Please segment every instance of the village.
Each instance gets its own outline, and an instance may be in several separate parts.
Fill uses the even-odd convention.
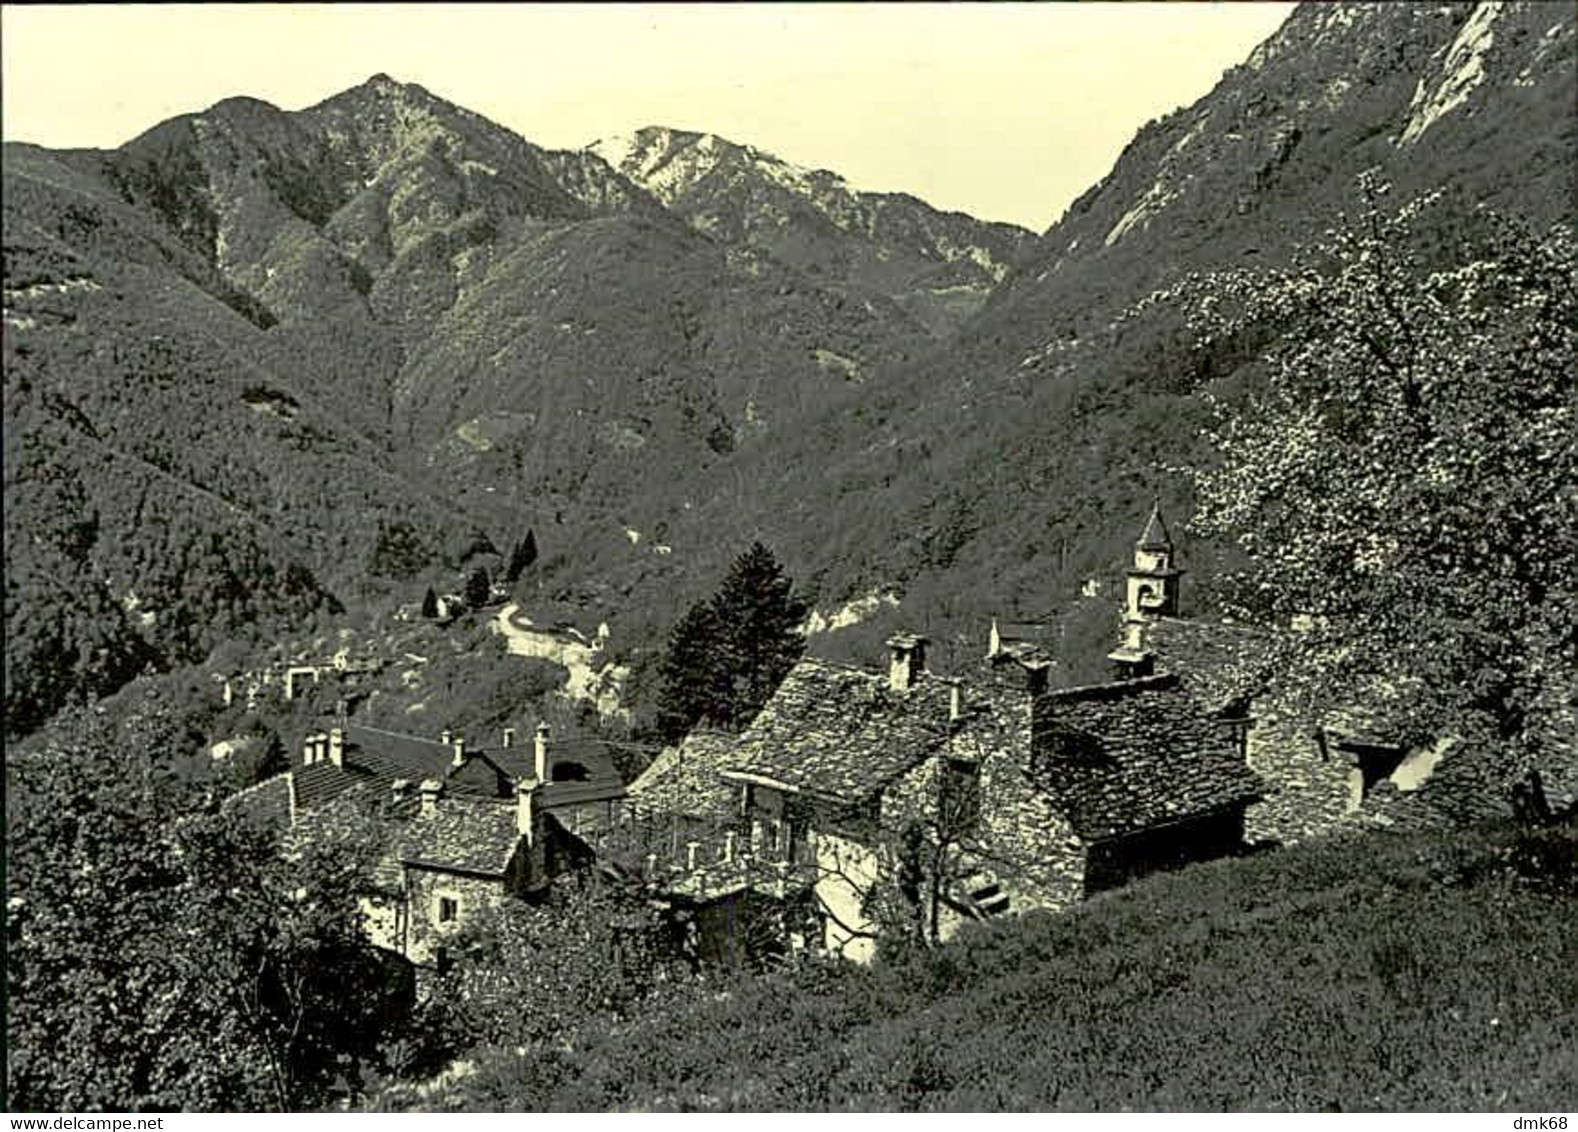
[[[361,897],[368,939],[422,973],[447,969],[454,937],[484,913],[509,901],[537,899],[561,875],[592,872],[638,889],[697,962],[743,963],[799,950],[869,962],[884,932],[915,925],[926,940],[947,941],[966,923],[1066,907],[1159,870],[1280,847],[1346,830],[1470,820],[1511,812],[1535,821],[1573,812],[1578,779],[1569,744],[1553,743],[1550,760],[1509,787],[1491,762],[1458,749],[1451,735],[1411,749],[1388,737],[1384,720],[1343,708],[1312,724],[1275,710],[1275,636],[1299,631],[1193,619],[1180,606],[1181,565],[1159,506],[1152,509],[1134,546],[1109,681],[1058,688],[1051,654],[1037,641],[1005,635],[993,620],[976,665],[951,674],[931,670],[924,636],[894,635],[885,672],[803,657],[752,721],[736,734],[699,726],[627,783],[601,741],[557,738],[547,721],[490,735],[413,735],[359,723],[344,707],[301,738],[292,767],[229,798],[225,808],[309,841],[373,808],[382,843]],[[327,666],[286,669],[283,692],[324,675],[352,681],[375,664],[341,656]]]

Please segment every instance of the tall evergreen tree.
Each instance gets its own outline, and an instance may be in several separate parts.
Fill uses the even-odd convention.
[[[719,634],[710,599],[694,604],[674,626],[659,671],[660,687],[658,697],[657,728],[665,742],[676,743],[701,721],[716,716],[716,704],[723,698],[717,679],[716,651]]]
[[[736,560],[712,602],[713,616],[719,628],[717,683],[727,691],[719,708],[719,724],[730,729],[741,729],[749,723],[803,654],[805,642],[800,628],[809,612],[805,603],[792,593],[792,583],[770,550],[758,540]]]
[[[491,580],[485,567],[478,566],[471,574],[466,581],[464,595],[467,603],[473,610],[486,605],[489,599],[491,588]]]
[[[701,721],[736,731],[749,723],[804,652],[804,638],[800,628],[808,612],[805,602],[794,595],[792,583],[768,548],[758,542],[738,558],[712,599],[693,606],[675,626],[660,671],[658,727],[665,740],[675,742]]]
[[[421,606],[421,616],[428,619],[436,619],[439,614],[437,595],[432,587],[427,587]]]
[[[506,572],[506,581],[512,585],[518,581],[526,569],[536,561],[538,553],[534,530],[529,528],[524,538],[516,543],[511,553]]]

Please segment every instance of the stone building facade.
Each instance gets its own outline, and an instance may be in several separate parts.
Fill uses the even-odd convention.
[[[1033,650],[1010,648],[994,635],[993,652],[977,670],[952,679],[927,672],[925,638],[901,635],[893,639],[887,674],[807,658],[795,667],[749,727],[736,738],[697,744],[687,759],[660,760],[630,788],[634,801],[730,826],[744,845],[769,847],[793,868],[821,916],[820,947],[851,958],[866,959],[895,915],[912,917],[926,935],[945,939],[962,923],[1031,908],[1059,908],[1144,872],[1238,849],[1246,808],[1259,794],[1230,728],[1208,716],[1170,675],[1081,688],[1051,689],[1045,661]],[[675,786],[708,781],[706,790]]]
[[[364,927],[373,943],[420,966],[442,965],[451,938],[481,913],[510,900],[528,898],[560,873],[590,859],[589,840],[618,820],[625,793],[623,783],[606,756],[592,748],[560,749],[542,724],[530,746],[516,746],[511,730],[497,747],[470,747],[462,736],[447,733],[435,739],[352,725],[306,735],[299,765],[229,799],[230,809],[289,830],[289,838],[308,841],[350,828],[371,830],[380,848],[361,895]]]

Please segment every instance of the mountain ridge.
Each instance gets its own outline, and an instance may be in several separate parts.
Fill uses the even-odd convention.
[[[824,605],[890,592],[904,603],[818,646],[865,650],[900,621],[920,625],[962,650],[994,614],[1053,616],[1048,629],[1071,638],[1110,632],[1104,600],[1076,596],[1117,578],[1128,540],[1158,494],[1180,533],[1201,609],[1226,548],[1189,540],[1189,497],[1170,467],[1201,457],[1202,391],[1241,393],[1254,384],[1252,357],[1220,345],[1201,352],[1178,310],[1141,300],[1193,273],[1286,260],[1294,247],[1337,222],[1362,171],[1376,169],[1400,200],[1443,187],[1469,218],[1484,204],[1537,225],[1572,216],[1575,78],[1572,13],[1526,3],[1303,7],[1201,100],[1145,125],[1111,169],[1040,236],[1011,228],[978,261],[966,249],[1001,227],[974,222],[944,250],[948,216],[901,194],[859,194],[834,173],[795,170],[762,151],[708,135],[649,131],[637,148],[545,150],[419,88],[379,76],[306,110],[286,113],[256,100],[229,100],[156,126],[114,152],[6,146],[7,438],[26,439],[41,418],[70,434],[80,408],[144,386],[148,327],[173,319],[185,332],[178,366],[204,376],[194,387],[233,407],[214,415],[252,472],[231,486],[212,442],[183,428],[202,419],[202,397],[155,381],[123,429],[101,424],[121,450],[158,455],[192,482],[210,477],[231,491],[269,484],[282,578],[292,560],[327,594],[348,600],[369,581],[367,546],[415,549],[374,591],[473,562],[534,525],[544,546],[540,597],[614,622],[621,639],[650,645],[752,537],[773,543],[791,572]],[[7,479],[7,548],[44,534],[76,547],[32,478]],[[132,548],[148,537],[131,515],[115,515],[94,538]],[[616,166],[681,162],[661,187],[671,201]],[[65,379],[85,333],[106,341],[76,389]],[[335,452],[331,490],[307,485],[310,460]],[[199,613],[210,601],[176,582],[170,589]],[[106,585],[86,552],[80,586]],[[400,519],[401,496],[422,500],[418,520]],[[62,441],[73,483],[86,470]],[[25,596],[8,590],[8,629]]]
[[[725,241],[761,249],[790,264],[859,291],[872,290],[894,296],[944,338],[983,303],[987,291],[1006,275],[1015,256],[1032,235],[1027,229],[936,209],[911,194],[858,191],[833,171],[799,167],[761,149],[708,133],[650,126],[626,135],[597,141],[586,147],[700,230]]]

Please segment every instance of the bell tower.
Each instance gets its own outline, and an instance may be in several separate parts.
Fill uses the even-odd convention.
[[[1178,608],[1179,582],[1182,571],[1175,567],[1174,547],[1156,501],[1135,547],[1132,566],[1126,573],[1125,607],[1121,623],[1122,640],[1118,648],[1107,655],[1119,679],[1130,679],[1150,675],[1154,665],[1154,657],[1148,647],[1149,626],[1162,616],[1175,616]]]

